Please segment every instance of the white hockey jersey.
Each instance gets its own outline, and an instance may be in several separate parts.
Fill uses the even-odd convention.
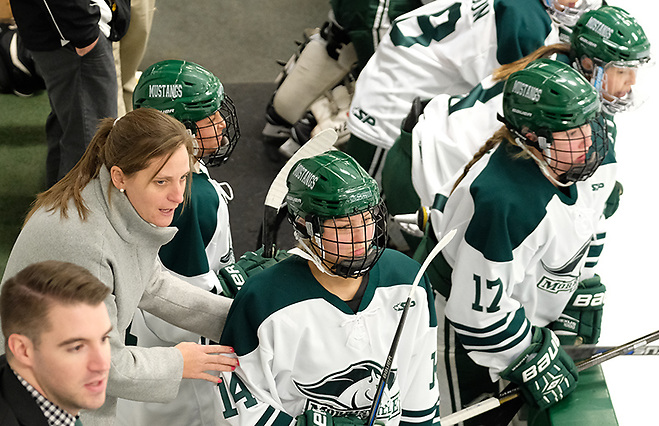
[[[222,373],[223,381],[217,388],[223,405],[222,415],[233,425],[253,426],[257,424],[294,425],[295,417],[312,408],[323,410],[333,415],[353,415],[367,417],[399,320],[419,264],[401,253],[391,250],[386,250],[367,277],[368,282],[357,313],[353,312],[346,303],[320,285],[313,276],[305,259],[295,256],[282,261],[248,280],[236,297],[229,314],[220,343],[234,347],[241,365],[232,373]],[[436,319],[431,288],[425,277],[415,291],[377,416],[386,425],[439,425],[438,390],[435,374],[436,366]]]
[[[512,62],[532,52],[543,45],[559,42],[559,32],[540,0],[474,0],[470,1],[437,0],[397,18],[358,78],[348,120],[348,128],[353,135],[376,146],[389,149],[399,134],[401,122],[409,111],[413,98],[430,99],[439,94],[461,94],[467,92],[502,64]]]
[[[441,253],[451,269],[450,295],[447,301],[445,313],[475,363],[488,367],[493,381],[531,342],[531,326],[545,326],[559,317],[581,278],[593,235],[597,233],[605,203],[615,184],[616,164],[612,146],[605,161],[591,178],[568,187],[569,196],[553,186],[532,159],[510,159],[511,152],[519,152],[519,148],[506,144],[501,145],[478,161],[441,208],[432,212],[432,225],[438,236],[455,227],[458,231],[455,238]]]
[[[230,230],[228,203],[234,197],[231,188],[226,182],[220,183],[211,178],[204,167],[200,173],[193,173],[191,198],[185,206],[182,215],[178,210],[172,225],[180,228],[173,240],[161,249],[160,258],[163,269],[200,288],[216,293],[222,293],[217,274],[219,270],[235,261]],[[134,426],[171,425],[202,426],[215,426],[219,407],[212,383],[202,380],[182,379],[177,398],[168,403],[153,403],[119,400],[117,411],[117,425]],[[137,339],[137,345],[143,347],[170,347],[184,341],[207,343],[205,338],[175,326],[145,311],[137,309],[129,333]]]
[[[494,81],[490,76],[464,96],[438,95],[427,104],[412,132],[412,182],[423,206],[432,206],[436,193],[448,196],[453,185],[465,166],[484,143],[503,124],[497,120],[497,113],[502,114],[502,94],[504,81]]]

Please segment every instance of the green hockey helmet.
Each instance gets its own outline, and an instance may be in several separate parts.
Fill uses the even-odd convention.
[[[612,6],[604,6],[599,9],[586,12],[579,20],[573,29],[571,43],[576,66],[601,93],[603,106],[611,113],[627,110],[640,105],[644,99],[644,93],[650,92],[644,86],[651,56],[651,45],[643,29],[634,18],[621,8]]]
[[[601,117],[599,95],[593,86],[577,71],[564,63],[545,58],[532,61],[525,69],[512,73],[504,85],[503,96],[503,115],[502,120],[515,137],[517,142],[536,148],[541,152],[545,164],[557,177],[559,183],[565,185],[590,177],[602,162],[608,151],[608,141],[605,120]]]
[[[286,201],[290,220],[296,231],[296,236],[321,271],[344,277],[357,277],[366,274],[380,257],[384,249],[386,241],[386,212],[377,183],[353,158],[342,152],[333,150],[316,156],[298,161],[293,167],[287,178],[288,191]]]
[[[232,100],[226,95],[223,85],[217,77],[201,66],[191,62],[179,60],[165,60],[156,63],[147,68],[140,77],[133,93],[133,108],[153,108],[172,116],[183,123],[195,137],[197,144],[197,157],[206,165],[210,167],[219,166],[227,160],[235,147],[240,134],[235,107]]]

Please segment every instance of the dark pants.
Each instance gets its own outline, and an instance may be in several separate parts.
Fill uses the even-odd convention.
[[[32,51],[36,67],[45,82],[51,108],[46,124],[46,135],[48,150],[46,162],[46,183],[49,188],[67,174],[80,159],[96,131],[100,119],[117,116],[117,83],[111,42],[101,35],[95,47],[84,56],[80,57],[70,43],[54,51]]]
[[[402,131],[401,134],[388,152],[382,168],[382,180],[381,185],[388,212],[392,215],[416,213],[422,205],[419,197],[414,188],[412,180],[412,154],[411,150],[412,138],[411,133]],[[414,252],[422,239],[402,231],[402,234],[410,248],[410,252]]]
[[[352,157],[380,184],[381,180],[381,170],[387,151],[381,147],[379,147],[363,140],[353,135],[351,135],[349,139],[341,149]]]

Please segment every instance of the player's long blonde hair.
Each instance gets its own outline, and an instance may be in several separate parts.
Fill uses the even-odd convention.
[[[518,60],[500,67],[493,72],[492,76],[495,81],[500,81],[507,80],[510,75],[515,72],[523,69],[531,62],[537,59],[550,57],[557,54],[569,55],[571,51],[571,45],[566,43],[559,43],[539,48],[530,54]],[[462,174],[456,181],[451,192],[455,189],[468,173],[472,166],[488,152],[504,141],[514,144],[514,138],[508,129],[503,126],[496,131],[474,155],[472,159],[465,166]],[[515,155],[521,157],[529,156],[524,150],[523,152]]]
[[[109,169],[113,166],[117,166],[128,176],[148,167],[153,159],[165,157],[167,161],[179,147],[185,146],[192,163],[193,141],[185,126],[177,120],[154,109],[141,108],[128,113],[116,121],[114,118],[106,118],[101,121],[97,131],[81,159],[67,175],[45,192],[38,194],[25,220],[24,225],[36,210],[43,208],[47,211],[59,210],[62,219],[68,217],[68,204],[71,199],[81,219],[86,220],[89,211],[82,196],[82,191],[89,182],[98,176],[102,165]],[[186,191],[186,199],[188,198],[191,179],[188,179],[188,187]]]

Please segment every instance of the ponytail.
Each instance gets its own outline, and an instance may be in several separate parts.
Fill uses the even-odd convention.
[[[27,215],[23,225],[29,220],[36,210],[43,207],[49,212],[59,210],[62,218],[68,218],[68,203],[71,198],[81,220],[86,220],[89,211],[83,200],[81,192],[90,181],[98,175],[100,168],[103,164],[101,152],[106,144],[115,119],[111,118],[106,118],[101,121],[97,131],[82,157],[72,170],[54,185],[46,191],[38,194]]]

